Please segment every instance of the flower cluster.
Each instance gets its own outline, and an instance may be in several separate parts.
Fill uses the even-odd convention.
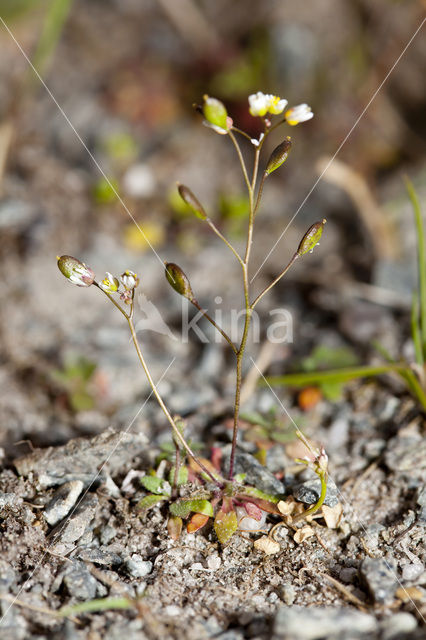
[[[96,282],[94,271],[89,267],[79,260],[71,256],[65,255],[57,258],[58,267],[61,272],[71,283],[81,287],[87,287],[93,284],[97,286],[107,294],[119,293],[121,300],[127,304],[131,304],[133,297],[133,291],[139,284],[139,279],[136,273],[128,269],[118,278],[107,271],[104,278],[100,283]],[[122,285],[122,290],[119,289]]]
[[[255,117],[263,117],[267,114],[277,115],[283,113],[288,104],[287,100],[271,94],[265,94],[261,91],[250,95],[248,99],[249,103],[249,110],[251,115]],[[314,115],[311,109],[307,104],[304,103],[293,107],[285,111],[284,116],[286,121],[289,125],[293,126],[311,119]]]

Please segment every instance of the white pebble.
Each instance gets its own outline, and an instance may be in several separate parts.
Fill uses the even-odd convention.
[[[216,555],[212,555],[207,557],[207,566],[210,570],[214,571],[218,569],[221,565],[221,558]]]
[[[405,580],[410,581],[414,580],[420,576],[424,572],[424,568],[423,563],[419,562],[417,563],[412,563],[408,564],[403,567],[402,578],[405,582]]]

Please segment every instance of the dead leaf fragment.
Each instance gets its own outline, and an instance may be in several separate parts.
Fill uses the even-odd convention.
[[[408,588],[401,587],[396,590],[395,595],[397,598],[403,602],[415,601],[419,601],[423,599],[424,595],[423,591],[418,588],[414,586],[412,587],[406,587]]]
[[[291,515],[293,512],[295,507],[295,503],[293,499],[288,499],[284,501],[282,500],[277,503],[277,506],[279,510],[282,515],[287,516]]]
[[[340,524],[341,519],[343,514],[343,508],[341,503],[339,501],[334,507],[330,507],[326,505],[322,504],[322,514],[328,528],[336,529]]]
[[[265,535],[258,539],[254,542],[254,546],[257,550],[261,551],[266,555],[272,555],[277,553],[280,551],[280,547],[279,543],[273,540],[269,537]]]
[[[299,529],[298,529],[294,535],[294,541],[299,544],[303,542],[308,538],[314,535],[314,530],[308,525],[306,525]]]

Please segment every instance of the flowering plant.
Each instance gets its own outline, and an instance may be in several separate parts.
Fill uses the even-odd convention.
[[[253,297],[250,289],[249,270],[255,219],[259,209],[265,182],[269,175],[280,168],[288,158],[291,148],[291,139],[287,135],[271,153],[259,178],[261,152],[269,135],[281,125],[286,123],[292,126],[311,119],[314,113],[304,104],[286,110],[288,100],[272,95],[258,92],[249,96],[249,110],[252,116],[259,117],[264,125],[260,139],[254,140],[248,134],[235,126],[224,104],[216,98],[206,96],[198,109],[204,116],[204,123],[220,135],[228,136],[237,154],[248,193],[249,205],[245,253],[241,255],[210,218],[200,201],[186,185],[178,184],[178,192],[192,213],[224,242],[241,267],[243,295],[245,307],[244,327],[238,344],[218,325],[198,303],[188,278],[180,266],[174,263],[166,263],[165,276],[172,288],[196,307],[224,338],[234,353],[236,365],[236,379],[231,452],[226,477],[221,468],[221,451],[214,452],[210,461],[196,455],[184,435],[184,424],[179,417],[171,415],[153,380],[138,341],[133,318],[135,290],[140,283],[136,273],[126,270],[119,278],[108,272],[102,281],[98,282],[92,270],[75,258],[64,256],[58,259],[59,270],[74,284],[81,286],[94,286],[104,293],[126,319],[137,354],[156,398],[172,429],[174,446],[174,459],[168,459],[169,475],[164,476],[164,465],[142,479],[143,486],[150,493],[141,501],[140,508],[147,509],[161,501],[170,501],[169,533],[174,539],[179,536],[183,521],[193,514],[187,524],[187,531],[193,532],[201,528],[213,517],[216,535],[222,543],[226,543],[237,529],[260,530],[264,523],[266,513],[281,514],[276,505],[280,497],[266,494],[255,487],[245,486],[243,476],[235,476],[235,459],[238,433],[242,378],[242,365],[253,311],[263,296],[275,286],[299,258],[312,251],[320,239],[326,220],[314,223],[304,235],[288,263],[271,283]],[[250,176],[237,136],[241,136],[251,142],[254,158],[252,171]],[[325,452],[313,455],[315,472],[321,471],[322,487],[326,486]],[[190,497],[180,495],[181,487],[190,479],[197,488]],[[273,124],[268,117],[285,114]],[[325,497],[321,494],[317,508]]]

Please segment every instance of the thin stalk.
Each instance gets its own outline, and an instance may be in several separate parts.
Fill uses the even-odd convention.
[[[145,361],[138,342],[132,318],[128,318],[128,322],[133,342],[140,361],[152,390],[159,404],[171,426],[175,436],[186,450],[188,454],[211,480],[212,482],[221,487],[222,486],[211,473],[197,457],[181,434],[159,393]]]
[[[102,289],[97,282],[93,282],[113,303],[117,307],[127,320],[131,334],[132,339],[139,359],[153,393],[172,428],[175,437],[182,445],[189,455],[209,478],[213,482],[222,489],[222,486],[213,475],[203,464],[197,457],[188,444],[180,432],[165,404],[151,375],[140,348],[133,321],[133,300],[129,314],[118,304],[110,294]]]
[[[253,302],[251,305],[252,310],[264,295],[272,289],[278,282],[287,272],[295,262],[300,255],[296,252],[293,256],[288,264],[285,268],[275,279],[275,280],[262,291]]]
[[[192,298],[190,301],[202,314],[215,328],[224,338],[237,356],[237,348],[225,331],[219,326],[201,306],[195,298]]]
[[[179,477],[179,473],[181,462],[181,457],[179,444],[175,443],[175,466],[172,491],[172,496],[173,498],[177,497],[177,493]]]
[[[205,221],[219,238],[224,242],[226,246],[230,249],[241,265],[243,264],[243,261],[241,257],[233,246],[218,229],[210,218],[206,218]]]
[[[232,130],[248,139],[251,143],[252,138],[245,132],[237,127],[233,126],[232,125]]]
[[[239,145],[232,131],[229,131],[228,134],[236,150],[242,170],[245,181],[249,192],[251,191],[251,185],[248,176],[247,170],[243,156]]]
[[[413,297],[411,309],[411,332],[415,350],[416,363],[423,367],[424,361],[421,339],[420,329],[418,321],[419,313],[418,297],[416,292],[414,292]]]
[[[420,314],[420,324],[423,355],[426,356],[426,264],[425,241],[422,215],[418,198],[413,184],[409,178],[405,177],[406,188],[411,201],[415,218],[417,237],[418,263],[419,292]]]

